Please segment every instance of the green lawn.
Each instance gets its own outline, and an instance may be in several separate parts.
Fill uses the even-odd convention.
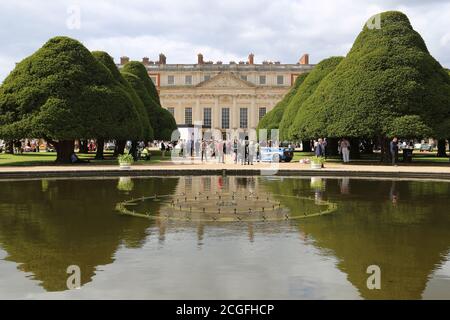
[[[53,165],[56,158],[56,153],[50,153],[43,152],[39,153],[24,153],[20,155],[0,154],[0,166],[32,166]],[[413,163],[407,165],[450,165],[449,158],[440,158],[436,157],[436,153],[420,152],[414,152]],[[105,152],[105,160],[94,160],[95,155],[94,153],[84,154],[77,154],[82,159],[89,159],[91,162],[85,165],[117,165],[117,160],[113,157],[111,152]],[[379,154],[376,153],[372,155],[361,155],[361,159],[351,159],[353,164],[368,165],[380,165],[379,158]],[[152,164],[170,160],[170,153],[163,159],[161,156],[161,151],[151,151],[153,158],[149,161],[140,160],[135,165],[141,165]],[[303,158],[311,158],[315,153],[295,152],[293,162],[297,162]],[[327,157],[327,162],[337,163],[341,162],[340,157]],[[403,160],[400,154],[399,161]]]
[[[436,152],[423,152],[415,151],[413,155],[413,161],[410,165],[436,165],[443,164],[450,165],[449,158],[444,158],[436,157]],[[362,154],[360,159],[351,159],[352,164],[371,165],[380,165],[380,155],[378,152],[373,154],[369,155]],[[300,159],[313,157],[315,153],[301,152],[295,152],[294,155],[293,162],[298,162]],[[341,157],[328,157],[327,162],[337,163],[342,162]],[[401,152],[399,156],[399,161],[402,162],[402,157]]]
[[[24,153],[20,155],[14,155],[2,153],[0,155],[0,166],[34,166],[53,165],[56,158],[56,153],[52,152],[43,152],[39,153]],[[118,165],[117,160],[111,155],[113,154],[105,151],[105,160],[94,160],[95,155],[94,153],[84,154],[78,154],[80,159],[90,160],[90,162],[85,165]],[[158,163],[163,160],[169,160],[171,158],[167,156],[162,160],[161,153],[158,151],[152,151],[152,157],[150,161],[146,161],[142,160],[136,162],[136,165],[142,165],[147,164]]]

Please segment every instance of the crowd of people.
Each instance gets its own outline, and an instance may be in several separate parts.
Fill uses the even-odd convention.
[[[176,142],[158,141],[152,141],[147,143],[139,142],[137,150],[137,159],[151,160],[151,150],[159,149],[163,158],[168,156],[173,157],[174,155],[183,159],[189,158],[198,160],[202,162],[232,163],[246,165],[252,165],[256,162],[261,162],[261,148],[274,146],[279,144],[277,142],[267,141],[258,142],[245,137],[244,139],[224,140],[207,139],[187,140],[182,139]],[[12,146],[14,154],[21,154],[24,152],[54,151],[51,145],[41,144],[39,140],[35,139],[26,139],[24,140],[15,140]],[[389,143],[389,148],[388,152],[393,165],[398,165],[399,150],[407,148],[414,149],[413,142],[400,141],[395,136]],[[320,138],[313,141],[312,145],[314,153],[317,157],[322,157],[326,158],[330,152],[328,143],[326,138]],[[350,151],[351,145],[348,139],[343,138],[338,141],[337,147],[344,163],[350,163]],[[95,152],[97,148],[95,140],[89,140],[87,144],[87,150],[90,152]],[[4,152],[6,148],[6,143],[0,140],[0,152]],[[126,145],[126,150],[132,149],[130,140]],[[300,146],[290,144],[288,147],[293,149]],[[77,162],[82,162],[78,159],[73,160]],[[77,147],[81,150],[80,146]]]
[[[160,147],[163,157],[169,148],[175,155],[183,159],[187,158],[200,160],[202,162],[209,162],[214,161],[218,163],[234,162],[235,164],[248,165],[252,165],[256,162],[261,162],[261,147],[272,146],[272,141],[264,142],[266,141],[258,142],[245,137],[245,139],[223,140],[206,139],[188,140],[180,140],[174,145],[168,145],[164,142],[161,142]]]

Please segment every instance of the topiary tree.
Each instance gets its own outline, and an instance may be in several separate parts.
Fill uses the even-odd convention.
[[[150,121],[154,131],[154,137],[158,140],[170,140],[171,136],[168,132],[172,133],[173,131],[177,129],[176,123],[171,113],[161,107],[159,96],[155,86],[150,78],[146,69],[142,63],[135,61],[131,61],[124,65],[121,71],[123,72],[132,74],[136,76],[140,79],[145,90],[150,98],[150,102],[146,96],[143,101],[150,116]]]
[[[288,92],[281,101],[276,104],[274,108],[265,115],[260,121],[258,125],[257,129],[267,129],[265,130],[279,129],[280,122],[285,112],[287,107],[292,99],[296,94],[299,87],[304,81],[307,77],[309,73],[303,73],[298,76],[293,85]]]
[[[290,102],[282,119],[280,125],[281,134],[283,139],[294,140],[301,138],[314,138],[314,136],[308,137],[299,135],[299,123],[300,121],[297,116],[303,104],[315,91],[320,83],[328,74],[332,72],[343,59],[343,57],[332,57],[322,61],[314,67],[307,79],[303,82]]]
[[[94,57],[108,69],[115,80],[132,101],[135,109],[139,116],[139,121],[136,125],[142,127],[142,133],[139,139],[148,141],[153,139],[153,129],[150,123],[150,117],[146,110],[142,101],[130,84],[119,71],[112,57],[108,53],[101,51],[94,51],[92,53]],[[104,139],[97,139],[98,146],[96,158],[103,158],[103,151]],[[116,143],[116,149],[118,154],[122,154],[127,140],[118,140]]]
[[[357,38],[350,52],[337,68],[324,79],[298,112],[300,136],[309,137],[317,136],[340,137],[344,136],[366,138],[377,137],[382,147],[383,155],[387,154],[388,141],[387,137],[396,123],[394,119],[405,116],[417,116],[424,125],[430,127],[435,138],[444,138],[449,136],[450,131],[449,122],[437,120],[450,117],[450,77],[438,62],[430,55],[422,38],[412,27],[406,15],[400,12],[389,11],[380,14],[381,20],[381,28],[370,28],[366,25]],[[389,160],[384,155],[383,160]]]
[[[0,89],[0,136],[10,139],[30,137],[43,138],[55,146],[57,153],[57,162],[70,162],[74,146],[74,139],[80,138],[84,139],[98,137],[121,139],[136,138],[142,135],[142,128],[139,123],[139,117],[130,98],[118,84],[105,66],[97,61],[92,55],[79,41],[66,37],[56,37],[51,39],[41,48],[29,57],[20,62],[5,80]]]

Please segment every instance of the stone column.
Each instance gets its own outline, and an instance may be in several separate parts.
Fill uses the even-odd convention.
[[[184,114],[184,110],[181,100],[180,102],[179,100],[178,105],[175,109],[175,119],[177,124],[185,124]]]
[[[203,116],[202,111],[200,107],[200,99],[197,95],[195,105],[193,112],[193,123],[195,123],[197,121],[202,121],[203,123]]]
[[[233,130],[235,128],[239,129],[240,125],[239,116],[239,109],[237,106],[237,98],[238,97],[234,96],[232,98],[232,105],[230,115],[231,121],[230,126]]]
[[[258,111],[256,105],[256,100],[254,96],[252,96],[250,108],[249,113],[249,129],[256,129],[256,128],[258,121]]]
[[[219,102],[219,96],[215,96],[214,98],[214,102],[215,102],[214,108],[212,108],[212,129],[221,129],[220,118],[220,114],[221,112]]]

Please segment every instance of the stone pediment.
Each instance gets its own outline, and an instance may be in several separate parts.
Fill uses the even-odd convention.
[[[220,73],[208,80],[202,82],[197,85],[198,88],[254,88],[255,85],[247,81],[241,79],[234,74],[230,72]]]

